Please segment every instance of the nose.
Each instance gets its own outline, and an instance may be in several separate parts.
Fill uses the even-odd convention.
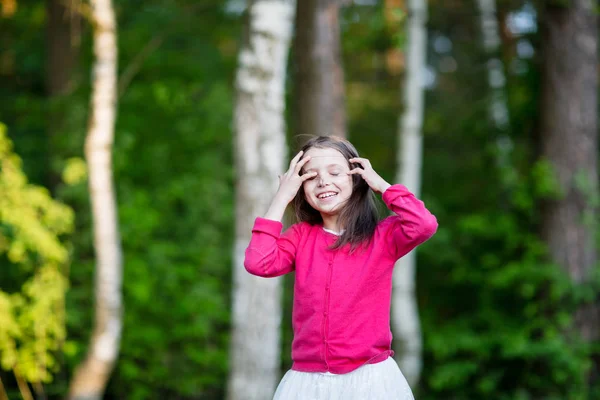
[[[318,186],[321,187],[327,186],[329,183],[329,181],[325,179],[326,178],[322,176],[318,178]]]

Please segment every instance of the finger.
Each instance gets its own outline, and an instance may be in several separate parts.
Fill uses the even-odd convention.
[[[295,172],[298,173],[299,173],[302,168],[311,158],[310,156],[307,156],[301,160],[296,164],[295,168]]]
[[[347,172],[348,175],[358,174],[361,175],[365,172],[364,169],[358,168],[356,168],[352,170]]]
[[[301,151],[295,155],[290,162],[289,166],[291,167],[288,169],[293,169],[293,168],[300,158],[302,156],[303,152],[304,151]]]
[[[365,167],[370,167],[371,165],[369,160],[365,158],[357,157],[355,158],[353,158],[349,159],[350,162],[359,163]]]
[[[302,182],[303,182],[315,176],[316,176],[317,173],[314,170],[313,172],[309,172],[302,175],[301,176]]]

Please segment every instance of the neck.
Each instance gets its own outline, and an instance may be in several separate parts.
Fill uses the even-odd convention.
[[[323,221],[323,227],[329,230],[336,232],[340,232],[341,230],[337,223],[338,221],[338,216],[336,215],[329,215],[321,214]]]

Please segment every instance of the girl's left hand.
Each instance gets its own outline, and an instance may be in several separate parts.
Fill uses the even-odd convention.
[[[373,191],[383,193],[391,185],[382,178],[378,173],[374,171],[369,160],[367,159],[358,157],[349,159],[349,162],[361,164],[362,168],[356,168],[348,172],[349,175],[358,174],[365,180]]]

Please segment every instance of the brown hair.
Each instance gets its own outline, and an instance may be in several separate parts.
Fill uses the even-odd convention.
[[[347,244],[351,244],[351,252],[361,245],[366,244],[372,239],[379,218],[376,206],[374,193],[364,179],[359,174],[352,174],[352,193],[347,202],[340,211],[338,219],[339,225],[345,230],[331,248],[336,250]],[[352,158],[359,157],[357,150],[349,141],[335,136],[316,136],[306,142],[301,149],[305,154],[311,148],[331,148],[340,152],[347,161]],[[292,203],[293,208],[298,222],[307,222],[312,225],[323,222],[321,214],[311,206],[306,199],[303,186],[301,186]],[[361,166],[356,163],[348,163],[351,170]]]

